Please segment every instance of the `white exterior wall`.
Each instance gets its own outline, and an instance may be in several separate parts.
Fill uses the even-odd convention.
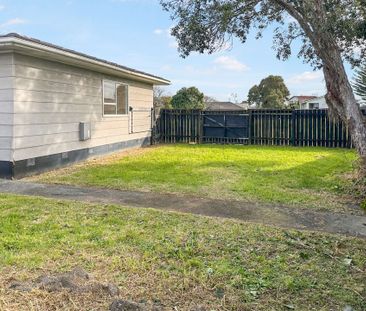
[[[6,54],[0,54],[0,161],[11,161],[13,157],[13,139],[12,141],[13,133],[13,74],[14,76],[13,56],[10,52]]]
[[[311,104],[316,104],[318,105],[318,109],[327,109],[328,107],[324,96],[322,97],[320,97],[310,100],[307,101],[302,104],[301,105],[301,109],[310,109]]]
[[[142,138],[150,136],[151,121],[149,112],[135,113],[134,118],[134,131],[139,133],[129,134],[129,116],[103,116],[102,80],[106,79],[125,83],[129,85],[129,106],[136,108],[151,109],[153,105],[153,85],[114,77],[68,65],[18,54],[14,54],[14,119],[13,129],[14,139],[13,143],[14,149],[13,160],[15,161],[75,150],[93,147]],[[91,139],[87,141],[79,141],[79,122],[91,122]]]

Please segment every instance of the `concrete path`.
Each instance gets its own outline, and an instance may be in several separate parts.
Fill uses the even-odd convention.
[[[301,209],[291,208],[283,206],[235,201],[214,200],[167,194],[150,193],[130,191],[124,191],[59,185],[39,184],[30,182],[1,180],[0,183],[0,193],[7,193],[37,196],[59,199],[63,199],[99,203],[106,203],[115,204],[133,207],[141,207],[154,208],[162,210],[196,214],[210,216],[236,219],[256,223],[272,225],[287,228],[293,228],[303,230],[310,230],[354,236],[366,238],[366,216],[362,216],[325,212],[318,212],[308,209]]]

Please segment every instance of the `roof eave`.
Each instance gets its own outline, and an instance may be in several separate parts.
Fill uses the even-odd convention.
[[[154,77],[126,69],[121,68],[112,64],[105,63],[105,62],[70,52],[71,51],[62,50],[52,47],[46,46],[15,37],[4,37],[0,39],[0,50],[12,51],[28,55],[47,59],[48,60],[52,60],[79,67],[103,73],[131,79],[156,85],[170,85],[170,81],[162,78]]]

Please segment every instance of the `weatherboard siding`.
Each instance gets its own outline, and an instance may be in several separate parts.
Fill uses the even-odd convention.
[[[13,72],[14,68],[13,63],[13,56],[10,52],[5,54],[0,54],[0,161],[11,161],[13,154],[12,138],[13,134],[13,85],[14,81],[13,76]]]
[[[102,90],[102,80],[107,79],[129,84],[129,105],[136,109],[151,109],[153,102],[153,89],[152,85],[114,77],[64,64],[19,54],[14,54],[14,91],[12,95],[14,100],[13,131],[14,161],[43,156],[80,149],[89,148],[126,141],[138,139],[150,136],[150,113],[142,113],[134,116],[139,133],[130,134],[130,116],[113,116],[103,117]],[[79,122],[91,122],[91,139],[87,141],[79,141]],[[0,124],[2,124],[0,114]]]

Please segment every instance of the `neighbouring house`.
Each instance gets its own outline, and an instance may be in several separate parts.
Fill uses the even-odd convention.
[[[307,96],[301,95],[299,96],[293,96],[289,99],[288,99],[286,104],[288,105],[293,104],[299,104],[301,108],[301,104],[302,104],[307,101],[310,100],[317,98],[317,96]]]
[[[249,102],[243,101],[241,103],[237,103],[237,105],[243,109],[244,109],[246,110],[250,108],[250,106]]]
[[[326,102],[325,96],[320,96],[322,97],[318,97],[311,99],[307,100],[304,102],[300,104],[300,109],[327,109],[328,107],[327,103]]]
[[[142,146],[149,143],[151,135],[153,98],[153,85],[169,85],[169,80],[146,73],[34,39],[14,34],[0,36],[0,176],[7,178],[20,177],[75,162],[96,155],[136,146]]]
[[[237,104],[230,102],[220,102],[216,101],[214,102],[209,102],[205,103],[205,110],[216,111],[220,111],[237,110],[241,110],[246,109],[242,106],[239,105],[241,104]]]

